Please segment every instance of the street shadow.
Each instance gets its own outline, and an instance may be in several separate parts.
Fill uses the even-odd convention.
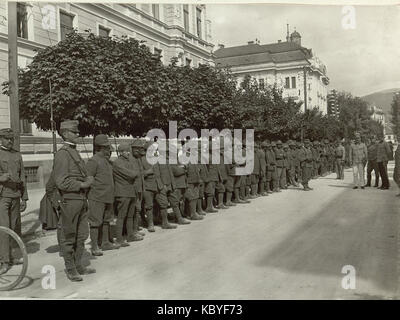
[[[341,269],[346,265],[352,265],[356,269],[357,279],[362,278],[385,290],[396,293],[397,287],[397,266],[398,216],[399,212],[398,205],[393,199],[393,193],[381,193],[379,197],[374,197],[372,207],[348,205],[354,203],[371,203],[371,197],[375,190],[371,190],[363,192],[342,192],[314,215],[301,224],[286,238],[268,252],[260,255],[256,262],[257,266],[287,270],[294,274],[300,274],[325,275],[342,279]]]
[[[349,185],[328,185],[329,187],[344,188],[348,189],[352,189],[353,185],[351,184],[347,184]]]

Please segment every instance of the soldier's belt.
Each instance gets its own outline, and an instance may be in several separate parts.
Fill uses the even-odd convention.
[[[12,181],[9,181],[1,183],[3,186],[8,188],[14,191],[18,191],[22,189],[23,185],[22,181],[16,181],[18,182]]]

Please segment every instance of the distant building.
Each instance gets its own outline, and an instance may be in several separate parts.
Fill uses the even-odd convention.
[[[327,114],[333,117],[338,118],[340,113],[340,109],[338,100],[337,91],[334,89],[330,91],[331,92],[327,95],[328,105]]]
[[[301,35],[295,30],[289,37],[289,29],[287,30],[286,42],[279,41],[276,43],[261,45],[252,41],[243,46],[227,47],[220,45],[219,49],[215,51],[215,62],[217,67],[229,67],[233,74],[237,76],[238,83],[242,82],[245,77],[249,75],[257,80],[260,86],[271,85],[277,84],[278,87],[283,89],[283,96],[286,98],[291,98],[298,102],[303,102],[303,110],[308,109],[317,108],[325,114],[327,113],[327,96],[329,80],[325,66],[313,53],[311,49],[306,48],[301,45]]]
[[[389,142],[390,140],[393,144],[397,145],[397,139],[396,135],[393,132],[393,130],[390,124],[386,124],[384,127],[384,129],[385,141]]]
[[[380,123],[381,123],[384,127],[386,123],[386,119],[385,114],[382,108],[381,107],[373,106],[369,106],[368,108],[372,113],[370,118]]]

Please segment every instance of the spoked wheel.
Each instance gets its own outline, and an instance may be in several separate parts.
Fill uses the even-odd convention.
[[[21,269],[20,266],[14,266],[5,273],[0,275],[0,291],[5,291],[10,290],[16,287],[24,278],[26,274],[28,266],[28,257],[26,249],[24,244],[21,238],[12,230],[8,228],[0,226],[0,234],[4,235],[5,234],[9,235],[10,241],[10,247],[13,239],[18,247],[21,253],[23,261]],[[12,272],[12,270],[16,270],[18,272]]]

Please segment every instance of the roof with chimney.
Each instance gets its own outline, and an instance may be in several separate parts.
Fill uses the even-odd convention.
[[[214,53],[216,58],[215,60],[217,66],[224,67],[231,66],[229,67],[244,65],[266,63],[270,62],[275,63],[282,63],[286,62],[306,60],[312,58],[312,54],[311,50],[301,46],[294,42],[279,42],[275,43],[262,45],[255,43],[250,43],[246,45],[218,49]]]

